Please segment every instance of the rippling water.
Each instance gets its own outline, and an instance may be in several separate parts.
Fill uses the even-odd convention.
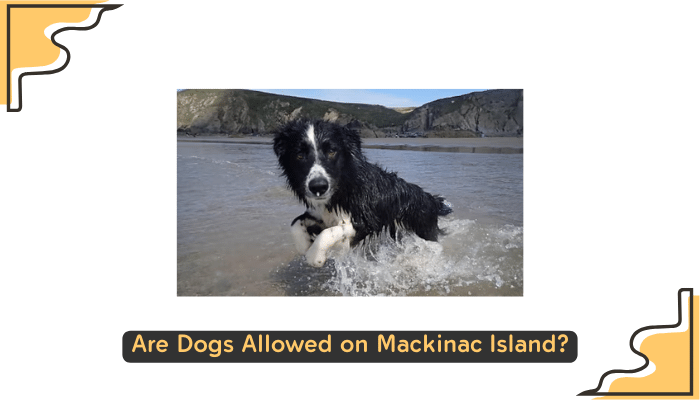
[[[318,269],[306,265],[302,257],[296,254],[289,231],[291,220],[305,210],[286,187],[270,145],[179,142],[177,159],[178,177],[177,199],[178,217],[177,295],[348,295],[371,296],[396,295],[523,295],[523,155],[447,153],[365,149],[367,157],[410,182],[418,184],[431,193],[443,195],[453,205],[454,213],[440,220],[440,226],[448,232],[438,243],[425,241],[410,234],[398,242],[380,236],[363,248],[355,248],[348,254],[334,256],[333,261]]]

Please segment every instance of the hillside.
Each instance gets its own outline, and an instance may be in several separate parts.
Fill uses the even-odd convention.
[[[404,133],[423,132],[429,137],[474,137],[523,136],[523,90],[491,90],[481,92],[475,92],[460,96],[437,100],[422,106],[410,113],[408,118],[403,125]]]
[[[207,90],[191,89],[177,92],[177,132],[201,135],[267,135],[274,129],[290,120],[302,117],[334,121],[359,131],[363,137],[425,136],[452,137],[496,136],[522,136],[522,90],[497,90],[472,93],[462,96],[439,100],[426,104],[407,113],[408,110],[396,110],[377,105],[341,103],[279,95],[247,90]]]

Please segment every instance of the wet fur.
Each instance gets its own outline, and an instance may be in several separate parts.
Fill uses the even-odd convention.
[[[307,244],[312,247],[316,238],[330,227],[351,225],[352,229],[344,229],[341,238],[354,247],[368,237],[387,230],[394,239],[399,227],[414,232],[423,239],[437,241],[440,231],[438,227],[438,216],[448,215],[452,210],[443,198],[428,193],[418,186],[401,179],[397,175],[367,161],[361,150],[361,140],[358,133],[334,123],[321,121],[298,120],[289,123],[275,133],[273,145],[281,168],[289,186],[299,199],[307,207],[307,211],[292,221],[293,232],[306,234],[308,238],[295,239],[298,251],[302,252]],[[316,175],[323,171],[329,182],[328,197],[321,200],[309,190],[309,175],[313,167]],[[317,263],[321,258],[325,261],[325,254],[315,255]],[[308,132],[313,125],[313,138]],[[310,251],[306,251],[308,260]]]

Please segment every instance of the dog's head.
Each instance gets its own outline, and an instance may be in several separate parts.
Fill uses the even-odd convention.
[[[358,133],[334,123],[323,121],[297,120],[285,125],[276,131],[273,143],[280,167],[290,187],[300,199],[308,206],[326,204],[334,194],[344,175],[354,168],[354,161],[362,159],[361,146],[361,141]]]

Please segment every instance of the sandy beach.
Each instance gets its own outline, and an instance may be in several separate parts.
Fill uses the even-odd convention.
[[[491,138],[363,138],[363,147],[380,149],[395,150],[427,151],[448,152],[477,153],[523,154],[523,138],[509,137],[493,137]],[[253,138],[230,138],[222,136],[192,138],[190,137],[178,136],[178,141],[191,142],[231,143],[244,144],[272,144],[272,138],[259,137]]]

